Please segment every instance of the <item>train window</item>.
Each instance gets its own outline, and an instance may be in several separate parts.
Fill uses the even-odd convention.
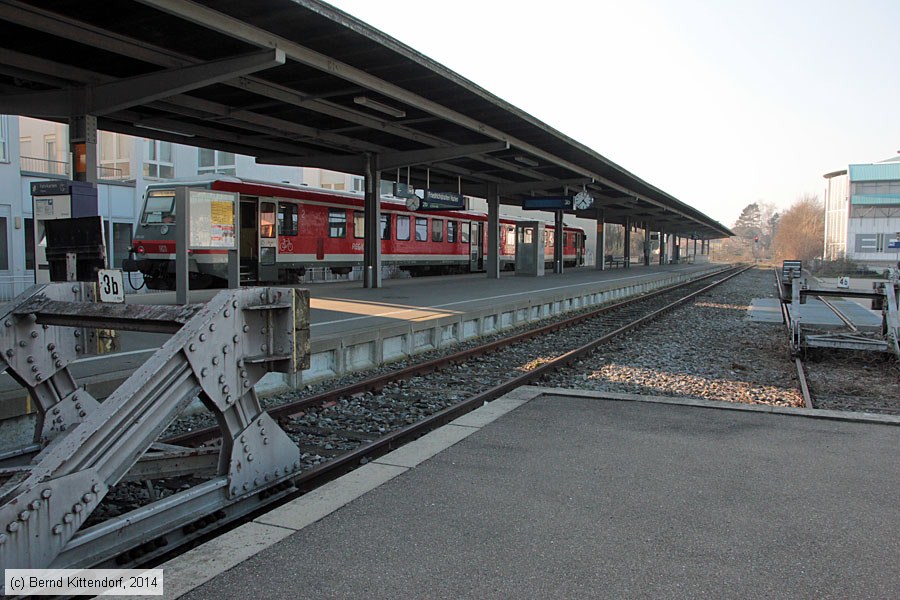
[[[427,218],[416,218],[415,223],[415,237],[416,241],[427,241],[428,228],[427,225]]]
[[[507,227],[506,234],[506,245],[514,246],[516,242],[515,235],[515,227]]]
[[[410,240],[410,217],[405,215],[397,215],[397,240]]]
[[[261,238],[274,238],[276,230],[276,204],[272,202],[262,202],[260,205],[260,212],[259,221],[260,225],[259,229]]]
[[[460,231],[460,243],[469,243],[470,239],[470,230],[471,224],[468,222],[463,222]]]
[[[282,203],[279,208],[278,221],[278,235],[285,236],[296,236],[299,232],[299,228],[298,205],[287,203]]]
[[[432,224],[431,228],[432,234],[432,242],[442,242],[444,237],[444,221],[441,219],[432,219]]]
[[[336,209],[330,208],[328,220],[329,224],[329,237],[336,238],[342,238],[346,237],[347,219],[346,211],[343,209]]]
[[[142,220],[143,223],[155,223],[174,222],[174,206],[175,194],[174,190],[151,190],[148,194],[145,211]]]
[[[569,247],[570,243],[569,238],[569,234],[568,232],[564,232],[563,243],[563,247]]]
[[[456,243],[457,239],[457,232],[458,222],[450,220],[447,224],[447,241],[450,243]]]
[[[354,238],[364,238],[365,232],[365,222],[364,213],[361,211],[354,211],[353,215],[354,231]]]
[[[382,214],[380,217],[380,222],[381,226],[380,229],[381,233],[380,236],[382,240],[391,240],[391,218],[389,214]]]

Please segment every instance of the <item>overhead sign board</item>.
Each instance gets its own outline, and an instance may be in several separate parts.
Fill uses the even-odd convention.
[[[393,196],[406,199],[416,197],[415,189],[411,186],[407,184],[396,182],[393,186]]]
[[[532,197],[523,199],[521,207],[525,210],[573,210],[573,196],[557,196],[555,197]]]
[[[465,197],[460,193],[430,190],[425,190],[423,199],[420,205],[420,210],[438,210],[461,209],[465,208]]]

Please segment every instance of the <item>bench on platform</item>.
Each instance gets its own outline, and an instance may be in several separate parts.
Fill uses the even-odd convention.
[[[605,263],[607,267],[614,267],[612,266],[621,267],[625,267],[625,258],[622,256],[614,256],[610,254],[607,254],[604,259]]]

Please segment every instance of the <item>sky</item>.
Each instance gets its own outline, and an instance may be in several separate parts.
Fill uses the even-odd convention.
[[[611,0],[330,0],[331,4],[395,38],[607,158],[633,174],[730,227],[747,204],[764,201],[784,210],[806,193],[823,197],[824,174],[856,164],[894,157],[900,149],[900,3],[896,0]]]

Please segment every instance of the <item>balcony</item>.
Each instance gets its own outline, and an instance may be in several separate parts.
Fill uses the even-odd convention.
[[[34,174],[46,176],[59,176],[67,178],[71,178],[71,164],[67,162],[51,160],[43,158],[20,156],[20,172],[23,174]],[[129,174],[124,174],[122,169],[100,165],[98,168],[98,181],[121,181],[130,179]]]

